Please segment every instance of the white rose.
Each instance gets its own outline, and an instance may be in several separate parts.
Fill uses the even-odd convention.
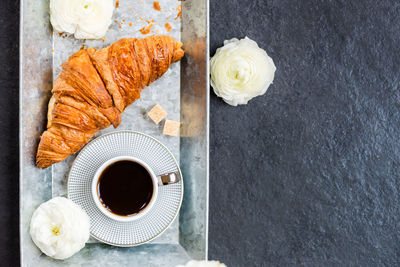
[[[273,61],[263,49],[259,48],[256,42],[246,37],[240,40],[235,38],[225,41],[223,47],[217,49],[216,54],[210,59],[211,84],[217,96],[222,97],[225,102],[233,106],[243,104],[247,104],[249,100],[257,96],[262,95],[266,92],[268,88],[273,81],[276,68]]]
[[[226,267],[226,265],[217,261],[198,261],[190,260],[185,266],[181,265],[175,266],[178,267]]]
[[[113,0],[50,0],[50,20],[55,30],[59,32],[66,32],[75,35],[75,38],[80,39],[98,39],[104,37],[112,21],[112,16],[114,8]]]
[[[37,245],[42,252],[51,257],[57,259],[65,259],[70,257],[84,247],[89,238],[89,229],[90,227],[89,218],[82,208],[67,198],[60,197],[56,197],[40,205],[35,211],[31,219],[30,228],[30,234],[34,243]]]

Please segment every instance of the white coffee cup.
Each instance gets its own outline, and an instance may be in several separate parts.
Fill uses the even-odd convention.
[[[163,175],[157,176],[151,168],[144,161],[134,157],[128,156],[118,156],[107,161],[100,166],[96,172],[93,179],[92,184],[92,196],[94,201],[96,205],[103,214],[112,219],[117,221],[124,222],[128,222],[139,219],[147,214],[151,210],[155,203],[157,199],[158,193],[158,187],[161,186],[175,183],[180,181],[180,177],[179,173],[170,173]],[[101,175],[104,170],[109,166],[116,162],[125,160],[130,161],[137,163],[146,169],[150,176],[152,180],[153,188],[153,194],[147,206],[138,213],[133,215],[127,216],[118,215],[113,213],[104,206],[100,199],[100,196],[98,190],[98,183]]]

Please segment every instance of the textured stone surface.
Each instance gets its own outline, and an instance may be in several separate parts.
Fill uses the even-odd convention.
[[[399,123],[400,7],[398,1],[322,1],[210,0],[211,34],[211,55],[226,38],[250,36],[274,58],[277,69],[275,82],[264,96],[252,100],[249,105],[232,108],[211,93],[210,214],[209,258],[222,260],[230,266],[394,266],[400,264],[399,215],[400,166]],[[6,266],[18,266],[18,129],[18,1],[0,1],[0,64],[1,68],[0,129],[1,146],[0,163],[0,200],[3,206],[0,210],[0,257]]]
[[[0,1],[0,95],[0,169],[0,201],[1,205],[0,212],[0,257],[1,261],[0,265],[9,266],[18,266],[19,262],[19,250],[18,195],[19,189],[18,174],[19,170],[18,163],[18,63],[19,56],[18,43],[19,28],[18,30],[19,12],[19,1],[11,1]]]
[[[344,1],[233,0],[229,1],[210,1],[211,29],[211,56],[227,38],[248,36],[258,42],[274,60],[277,68],[275,81],[266,94],[253,100],[246,106],[230,107],[211,93],[210,190],[210,229],[209,257],[221,260],[231,266],[394,266],[400,264],[400,236],[399,232],[400,210],[400,146],[399,142],[400,96],[399,86],[400,3],[396,1]]]

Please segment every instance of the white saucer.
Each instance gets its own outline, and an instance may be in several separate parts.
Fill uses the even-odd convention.
[[[119,156],[130,156],[138,158],[146,162],[154,171],[156,175],[180,171],[179,166],[172,154],[166,147],[153,137],[142,133],[131,131],[119,131],[103,135],[92,141],[82,149],[73,164],[68,179],[68,197],[74,202],[80,205],[87,213],[90,218],[91,224],[90,232],[92,236],[102,242],[116,246],[134,246],[149,242],[164,232],[171,224],[177,215],[183,198],[183,181],[173,184],[160,187],[157,199],[151,210],[143,217],[131,222],[118,222],[104,215],[97,207],[92,197],[91,190],[91,183],[96,171],[103,163],[112,158]]]

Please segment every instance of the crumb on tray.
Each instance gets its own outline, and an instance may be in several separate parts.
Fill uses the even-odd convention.
[[[151,24],[147,26],[140,29],[140,32],[144,35],[149,34],[153,25],[154,24]]]
[[[153,6],[154,9],[158,11],[161,11],[162,10],[160,5],[159,2],[160,1],[154,1]]]
[[[166,22],[168,23],[165,23],[165,28],[167,32],[170,32],[172,28],[173,27],[169,24],[171,23]]]

